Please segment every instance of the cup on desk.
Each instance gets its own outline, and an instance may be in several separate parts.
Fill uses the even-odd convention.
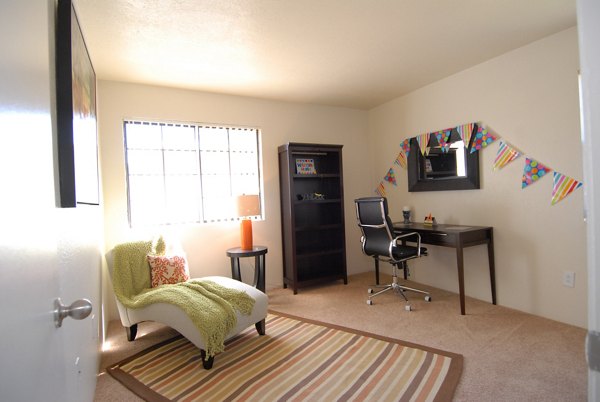
[[[410,209],[408,206],[404,206],[402,211],[404,220],[403,223],[405,224],[409,224],[410,222]]]

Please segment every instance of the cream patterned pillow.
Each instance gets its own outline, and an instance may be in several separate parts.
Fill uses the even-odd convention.
[[[189,279],[189,271],[187,261],[184,256],[166,256],[148,255],[147,257],[151,271],[151,286],[156,287],[165,284],[173,284],[186,281]]]

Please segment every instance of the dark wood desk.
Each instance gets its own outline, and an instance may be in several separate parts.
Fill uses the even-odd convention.
[[[438,246],[456,248],[461,315],[465,315],[464,269],[463,248],[479,245],[487,244],[492,301],[496,305],[495,273],[493,235],[493,228],[489,227],[454,225],[440,224],[433,226],[415,222],[407,224],[400,222],[393,223],[395,234],[410,232],[416,232],[420,234],[421,238],[421,243]],[[377,283],[379,280],[379,274],[377,269],[376,275]]]

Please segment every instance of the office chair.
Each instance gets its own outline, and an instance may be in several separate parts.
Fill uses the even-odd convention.
[[[375,293],[372,288],[368,289],[369,296],[367,302],[371,306],[373,298],[387,291],[392,290],[403,297],[406,302],[405,310],[410,311],[412,310],[404,291],[410,291],[425,294],[425,300],[429,302],[431,298],[428,292],[400,285],[398,281],[397,272],[398,268],[404,269],[406,279],[408,272],[407,260],[427,255],[427,249],[420,246],[420,236],[417,232],[406,233],[398,236],[394,235],[393,225],[388,215],[387,199],[383,197],[367,197],[355,199],[357,221],[362,233],[361,241],[363,253],[374,258],[376,266],[379,260],[390,263],[393,267],[392,284],[374,287],[383,288]],[[415,246],[407,245],[406,242],[416,243]]]

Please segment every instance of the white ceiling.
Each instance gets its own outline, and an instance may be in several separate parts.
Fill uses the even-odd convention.
[[[576,25],[575,0],[99,0],[74,0],[98,79],[134,82],[271,99],[368,109],[511,50]]]

